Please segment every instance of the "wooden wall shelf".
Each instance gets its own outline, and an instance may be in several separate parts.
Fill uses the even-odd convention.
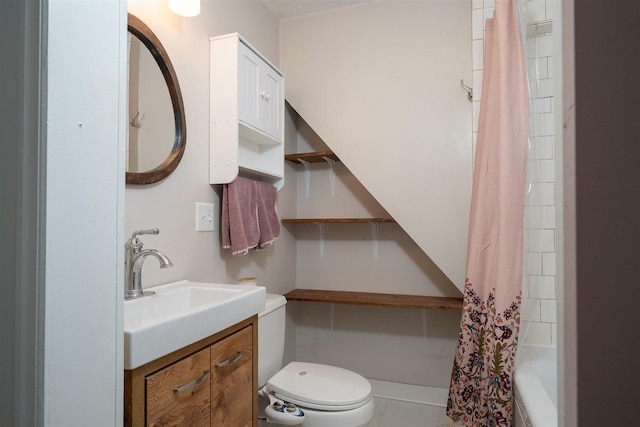
[[[296,163],[300,163],[299,158],[309,163],[326,162],[325,157],[335,161],[339,161],[338,157],[331,151],[323,151],[319,152],[298,153],[290,154],[285,154],[285,160]]]
[[[389,223],[395,223],[395,220],[393,218],[383,217],[378,218],[286,218],[282,219],[282,223],[294,223],[298,224],[309,223],[382,223],[380,222]]]
[[[286,300],[326,303],[375,306],[403,308],[432,309],[454,311],[462,311],[462,298],[422,296],[394,294],[341,291],[336,291],[305,289],[296,289],[285,294]]]
[[[360,292],[316,290],[312,289],[296,289],[284,295],[288,300],[326,303],[404,308],[433,309],[455,311],[462,311],[462,298],[438,297]],[[388,217],[378,217],[376,218],[288,218],[282,219],[282,223],[301,224],[318,223],[322,224],[327,223],[395,223],[395,219]],[[326,162],[325,157],[334,161],[339,161],[338,157],[331,151],[322,151],[318,152],[285,154],[285,160],[296,163],[309,163]]]

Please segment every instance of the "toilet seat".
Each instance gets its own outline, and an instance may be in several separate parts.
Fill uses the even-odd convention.
[[[332,366],[320,364],[303,362],[291,362],[268,381],[267,387],[269,391],[274,393],[278,398],[302,407],[326,411],[345,411],[361,407],[371,400],[371,385],[364,377],[352,371]]]

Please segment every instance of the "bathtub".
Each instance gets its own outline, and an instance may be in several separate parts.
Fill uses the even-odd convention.
[[[557,350],[555,346],[545,346],[523,345],[518,349],[518,361],[516,365],[515,380],[515,427],[557,427]]]

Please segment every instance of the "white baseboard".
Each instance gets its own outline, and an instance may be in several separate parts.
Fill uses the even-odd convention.
[[[448,389],[422,386],[385,381],[368,379],[372,386],[372,394],[377,397],[436,406],[446,407],[448,393]]]

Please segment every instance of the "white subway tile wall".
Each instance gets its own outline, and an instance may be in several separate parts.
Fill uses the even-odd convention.
[[[527,192],[525,204],[525,245],[521,334],[525,343],[545,345],[556,344],[556,259],[555,182],[556,160],[554,155],[555,143],[555,129],[553,105],[554,85],[554,69],[552,32],[528,37],[525,44],[525,56],[530,85],[531,140],[527,168]],[[473,61],[473,151],[475,155],[480,101],[482,95],[483,53],[485,20],[493,16],[495,0],[472,0],[472,39]],[[552,21],[550,0],[527,0],[527,24]]]

